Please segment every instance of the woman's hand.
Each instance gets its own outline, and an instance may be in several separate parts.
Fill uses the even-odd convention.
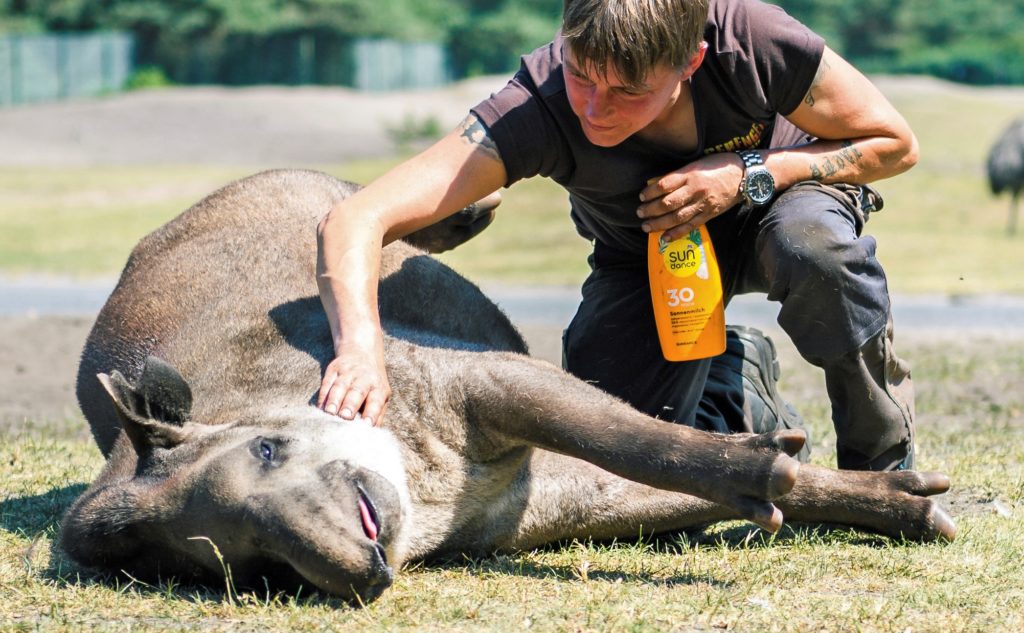
[[[640,194],[641,203],[637,211],[638,216],[645,220],[643,227],[645,232],[667,231],[664,238],[668,241],[681,237],[741,202],[743,198],[739,191],[744,172],[744,165],[739,156],[732,152],[724,152],[710,155],[658,178],[651,179]]]
[[[865,184],[902,173],[917,163],[918,149],[916,138],[904,119],[869,80],[834,52],[826,47],[814,79],[803,100],[786,118],[802,131],[818,139],[805,145],[760,151],[766,167],[775,179],[776,191],[783,191],[797,182],[812,180],[827,183]],[[744,163],[734,151],[708,155],[680,169],[651,180],[641,193],[641,204],[637,211],[646,232],[666,230],[666,240],[677,239],[743,201],[739,189],[744,173]]]
[[[391,390],[385,367],[382,349],[378,344],[364,348],[343,345],[336,358],[329,363],[325,370],[317,400],[317,406],[329,414],[335,414],[344,419],[351,420],[361,416],[377,426],[381,423],[391,394]]]
[[[316,404],[326,412],[351,420],[360,415],[379,426],[392,393],[385,367],[383,337],[377,300],[383,246],[392,241],[443,219],[500,188],[507,180],[505,168],[486,129],[470,114],[460,127],[420,154],[399,165],[369,185],[337,202],[317,226],[317,258],[316,279],[321,299],[330,327],[335,357],[325,368]]]

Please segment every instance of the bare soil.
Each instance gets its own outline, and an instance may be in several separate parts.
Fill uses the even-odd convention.
[[[74,382],[80,352],[92,323],[92,317],[25,316],[0,318],[0,434],[26,429],[63,429],[62,435],[74,434],[85,429],[74,395]]]

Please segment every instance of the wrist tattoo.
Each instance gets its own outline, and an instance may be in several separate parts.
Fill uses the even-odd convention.
[[[852,142],[847,140],[842,142],[841,148],[833,153],[824,155],[821,162],[812,162],[809,166],[811,179],[818,181],[822,181],[827,178],[834,176],[845,167],[855,165],[863,158],[863,154],[854,146]]]
[[[460,123],[459,128],[462,136],[469,144],[479,146],[489,156],[499,161],[501,160],[500,154],[496,145],[489,135],[487,128],[475,116],[471,114]]]

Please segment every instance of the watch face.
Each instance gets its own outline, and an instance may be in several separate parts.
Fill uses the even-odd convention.
[[[746,192],[752,203],[756,205],[760,205],[764,204],[770,200],[774,194],[775,188],[774,180],[771,174],[766,169],[760,170],[752,170],[748,175],[746,185]]]

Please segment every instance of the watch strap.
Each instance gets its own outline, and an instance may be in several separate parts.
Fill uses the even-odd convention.
[[[752,150],[742,150],[737,152],[737,153],[743,161],[746,168],[748,169],[755,166],[765,164],[759,152]]]
[[[769,179],[771,195],[774,195],[774,179],[768,170],[760,153],[754,150],[740,150],[736,152],[744,163],[744,172],[740,182],[740,193],[744,199],[745,203],[751,206],[760,206],[767,203],[767,199],[754,198],[755,192],[751,190],[750,181],[752,177]]]

